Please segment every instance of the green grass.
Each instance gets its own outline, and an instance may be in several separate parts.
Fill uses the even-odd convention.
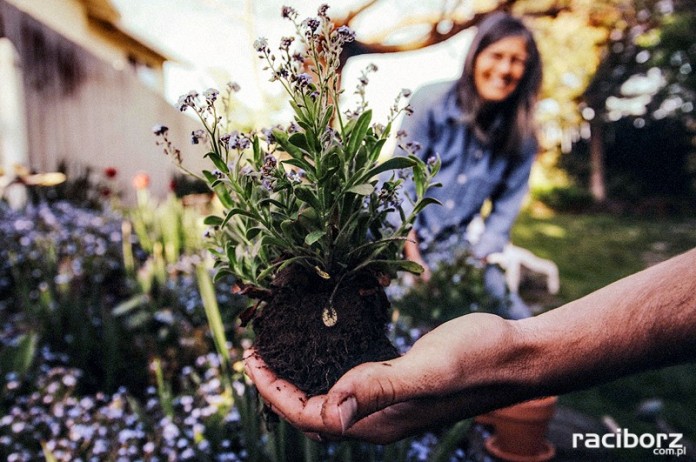
[[[544,300],[543,308],[550,309],[583,296],[610,283],[696,246],[696,220],[671,218],[629,218],[605,214],[595,215],[558,215],[541,219],[523,213],[513,229],[512,240],[516,245],[527,248],[542,257],[551,259],[558,265],[561,279],[561,291],[557,297]],[[640,402],[649,398],[659,398],[665,402],[663,418],[690,440],[696,440],[696,363],[642,373],[583,391],[562,396],[560,402],[595,417],[610,416],[623,427],[637,433],[657,431],[653,425],[639,421],[635,416],[635,411]]]

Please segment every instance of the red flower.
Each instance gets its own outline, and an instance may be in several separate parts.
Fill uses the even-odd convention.
[[[138,190],[142,190],[147,189],[150,183],[150,176],[146,173],[142,172],[137,174],[133,177],[132,183],[134,187]]]
[[[114,167],[108,167],[104,169],[104,176],[107,178],[111,179],[116,177],[118,173],[118,170]]]

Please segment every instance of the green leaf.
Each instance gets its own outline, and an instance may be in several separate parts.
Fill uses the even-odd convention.
[[[253,149],[253,155],[254,163],[257,165],[261,165],[263,161],[263,152],[260,146],[260,144],[258,136],[254,136],[253,139],[252,143]]]
[[[346,191],[351,192],[361,195],[365,196],[369,196],[374,190],[375,188],[372,184],[368,183],[365,183],[353,186]]]
[[[312,245],[324,236],[326,235],[326,231],[321,230],[317,230],[310,233],[306,236],[304,241],[306,245]]]
[[[223,278],[231,275],[234,276],[234,273],[228,268],[230,267],[221,267],[217,269],[213,278],[213,282],[216,283],[220,282]]]
[[[298,122],[308,123],[307,122],[308,120],[304,110],[293,101],[291,99],[290,104],[293,109],[294,109]]]
[[[321,205],[317,196],[309,189],[305,187],[298,187],[294,189],[297,198],[313,207],[316,210],[321,210]]]
[[[253,240],[263,229],[259,227],[251,227],[246,231],[246,235],[245,236],[247,240]]]
[[[239,208],[234,208],[230,209],[225,218],[221,226],[225,226],[229,221],[230,219],[236,215],[240,215],[245,216],[252,219],[257,220],[257,217],[252,214],[249,212]]]
[[[273,134],[278,143],[281,147],[286,152],[296,159],[303,159],[304,155],[301,149],[289,141],[289,139],[286,133],[280,130],[273,130]]]
[[[331,125],[331,120],[334,115],[335,108],[334,105],[328,105],[325,110],[324,116],[320,122],[319,127],[330,127]]]
[[[315,266],[314,268],[316,273],[322,278],[327,280],[331,278],[330,274],[322,270],[319,266]]]
[[[283,233],[287,236],[292,236],[294,221],[289,219],[281,222],[280,227]]]
[[[214,191],[221,203],[225,208],[229,208],[234,206],[234,201],[228,191],[224,185],[219,185],[214,188]]]
[[[363,181],[368,180],[386,171],[410,168],[417,164],[417,160],[408,157],[398,156],[389,159],[373,168],[366,173],[362,178]]]
[[[306,151],[309,151],[310,149],[306,135],[303,133],[294,133],[289,137],[288,141],[297,147]]]
[[[226,371],[229,366],[231,359],[229,352],[227,339],[225,334],[225,330],[217,300],[213,283],[204,265],[198,265],[196,269],[196,273],[199,291],[208,323],[216,349],[221,358]]]
[[[286,159],[281,161],[282,163],[294,166],[300,168],[313,175],[317,174],[313,166],[303,159],[296,159]]]
[[[398,268],[402,270],[410,272],[416,274],[421,274],[424,270],[423,266],[413,261],[409,260],[398,260],[394,265]]]
[[[429,197],[425,197],[419,201],[418,202],[415,206],[413,212],[412,212],[414,215],[419,213],[422,209],[431,204],[442,205],[440,201],[436,199]]]
[[[370,125],[372,114],[372,110],[367,110],[361,114],[357,121],[355,126],[351,132],[347,147],[347,152],[352,156],[357,150],[364,138]]]
[[[115,317],[121,316],[126,314],[132,311],[141,306],[143,306],[150,302],[150,297],[146,294],[141,294],[133,297],[119,304],[112,310],[111,314]]]
[[[282,248],[284,249],[288,247],[288,243],[287,243],[282,240],[270,235],[265,235],[262,239],[262,246],[274,246],[278,248]]]
[[[211,216],[207,216],[204,220],[204,224],[208,226],[221,226],[223,222],[223,220],[221,217],[213,215],[209,215]]]
[[[36,355],[36,350],[38,342],[38,333],[30,332],[20,336],[13,344],[0,348],[0,369],[4,372],[12,371],[22,375],[26,373],[31,366]]]
[[[206,154],[211,160],[217,169],[226,174],[229,172],[229,169],[225,162],[224,162],[220,156],[213,152],[210,152]]]
[[[273,205],[277,207],[282,209],[286,207],[281,203],[275,199],[271,198],[264,198],[259,201],[258,204],[259,207],[265,207],[269,205]]]
[[[396,271],[401,270],[410,272],[416,274],[420,274],[425,270],[422,266],[412,261],[403,259],[396,260],[378,259],[374,259],[370,260],[367,260],[362,264],[357,267],[364,268],[370,266],[385,266],[392,270]]]
[[[369,160],[373,162],[377,161],[377,159],[378,159],[382,149],[387,140],[385,139],[379,139],[372,148],[370,152]]]

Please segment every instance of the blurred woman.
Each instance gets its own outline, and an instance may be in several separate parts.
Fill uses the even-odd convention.
[[[516,319],[531,316],[530,310],[516,293],[508,293],[503,272],[497,265],[487,264],[488,255],[502,251],[509,240],[510,230],[520,210],[523,199],[527,192],[530,172],[537,150],[533,113],[542,79],[542,68],[539,52],[531,32],[520,20],[504,13],[493,13],[482,22],[468,52],[461,77],[457,80],[428,85],[415,92],[410,102],[414,114],[401,123],[406,135],[400,146],[426,160],[433,156],[439,156],[443,165],[436,179],[443,187],[431,189],[428,195],[439,200],[443,205],[426,207],[419,215],[405,248],[406,257],[423,265],[426,269],[422,277],[427,280],[432,269],[442,262],[451,261],[454,255],[466,249],[485,266],[484,283],[489,293],[502,302],[501,316]],[[467,239],[467,227],[479,215],[486,200],[490,200],[490,212],[485,219],[485,227],[475,243]]]

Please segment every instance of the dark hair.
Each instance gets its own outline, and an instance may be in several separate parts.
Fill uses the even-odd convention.
[[[540,55],[531,31],[520,20],[502,12],[496,12],[486,17],[479,26],[477,33],[472,42],[464,64],[463,72],[458,83],[458,102],[463,114],[463,120],[471,125],[476,135],[482,142],[491,144],[495,152],[519,154],[524,141],[535,136],[533,112],[542,80],[542,68]],[[521,36],[526,39],[528,57],[526,62],[524,75],[515,90],[505,101],[491,105],[485,103],[477,92],[474,81],[474,65],[477,57],[482,50],[494,43],[509,36]],[[491,117],[503,119],[491,123]]]

